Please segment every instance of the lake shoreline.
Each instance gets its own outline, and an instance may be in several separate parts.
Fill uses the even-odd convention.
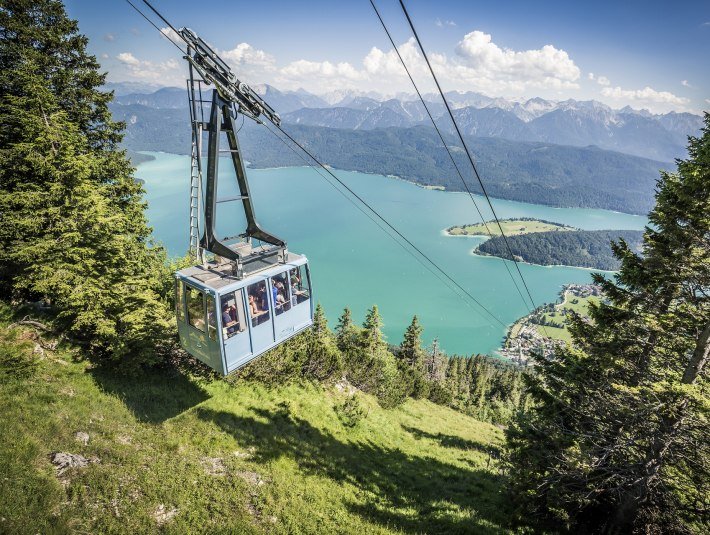
[[[335,171],[340,171],[348,173],[356,173],[367,175],[378,176],[411,184],[427,191],[432,191],[470,196],[465,190],[458,190],[446,189],[445,186],[425,184],[412,179],[403,178],[396,175],[354,170],[349,170],[336,168],[326,164],[325,167]],[[611,214],[616,214],[641,218],[647,218],[647,214],[620,211],[607,208],[603,208],[587,206],[563,206],[551,204],[546,204],[541,202],[535,203],[530,203],[514,199],[509,199],[498,197],[490,197],[494,201],[502,201],[524,205],[534,204],[540,206],[552,209],[568,210],[572,209],[591,210],[595,210],[607,212]],[[269,167],[256,166],[250,163],[248,164],[247,169],[258,171],[263,170],[274,170],[294,168],[303,168],[308,169],[316,166],[304,165],[296,165]],[[190,157],[190,154],[179,154],[162,151],[135,151],[136,153],[145,155],[160,154],[185,157]],[[484,199],[483,194],[473,193],[476,198]],[[135,166],[141,165],[148,162],[141,162]]]
[[[474,213],[470,198],[464,193],[456,195],[439,195],[409,182],[373,173],[338,172],[339,177],[400,230],[497,317],[504,325],[500,325],[449,288],[395,244],[392,240],[313,171],[304,166],[249,171],[251,188],[261,226],[288,241],[289,249],[308,256],[315,293],[332,324],[340,316],[344,307],[351,308],[355,323],[361,323],[370,307],[377,303],[385,322],[384,333],[392,343],[398,344],[415,313],[424,327],[423,344],[428,346],[435,337],[448,354],[496,354],[508,327],[527,312],[504,267],[469,254],[475,242],[444,239],[439,230],[471,219]],[[135,177],[145,181],[148,223],[154,228],[153,239],[162,243],[170,256],[181,256],[189,243],[188,208],[190,156],[152,153],[158,159],[139,166]],[[555,221],[581,228],[643,228],[647,219],[592,209],[561,209],[515,201],[495,200],[496,213],[502,218],[530,217]],[[537,302],[552,301],[565,283],[589,283],[591,270],[582,268],[520,266]],[[241,229],[238,208],[222,209],[220,235],[230,235]],[[236,193],[236,186],[230,166],[220,165],[220,196],[227,197]]]
[[[614,270],[606,270],[595,268],[562,264],[538,264],[529,262],[522,260],[517,260],[518,264],[544,268],[569,268],[586,271],[603,273],[612,275],[618,272]],[[477,249],[472,249],[470,253],[473,256],[484,258],[495,258],[509,262],[513,262],[512,260],[501,257],[500,256],[477,252]]]

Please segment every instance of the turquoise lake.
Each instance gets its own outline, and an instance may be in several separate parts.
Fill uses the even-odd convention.
[[[424,338],[427,345],[436,336],[445,351],[458,354],[493,353],[500,345],[506,330],[469,300],[458,296],[405,251],[312,169],[299,167],[256,170],[247,170],[257,217],[263,228],[288,242],[290,250],[308,256],[317,300],[323,304],[332,328],[345,306],[349,307],[358,321],[362,321],[367,309],[377,303],[383,317],[387,340],[398,345],[413,315],[418,315],[424,327]],[[468,194],[428,190],[394,178],[354,172],[333,171],[395,227],[435,261],[506,326],[530,311],[515,288],[501,259],[470,254],[483,238],[444,236],[443,229],[458,224],[480,221]],[[189,157],[162,153],[149,153],[157,159],[139,165],[136,176],[145,181],[148,215],[155,236],[173,256],[185,255],[188,239]],[[567,224],[583,229],[643,229],[648,222],[646,217],[595,209],[559,208],[494,199],[493,203],[499,218],[531,217]],[[590,282],[591,270],[563,267],[548,267],[519,264],[536,304],[554,301],[563,284]],[[222,203],[218,228],[221,236],[238,234],[244,229],[240,203]],[[237,189],[227,160],[220,165],[220,195],[234,194]],[[491,217],[483,198],[475,198],[486,219]],[[511,272],[517,276],[514,265],[510,263]]]

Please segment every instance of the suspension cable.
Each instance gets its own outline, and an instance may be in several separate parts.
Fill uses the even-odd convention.
[[[375,4],[374,0],[369,1],[376,14],[406,73],[419,98],[423,105],[428,116],[446,151],[457,173],[485,228],[489,238],[493,237],[492,233],[474,197],[441,132],[428,106],[412,76],[409,69],[406,64]],[[505,259],[501,258],[501,260],[525,306],[530,310],[529,306]]]
[[[361,203],[376,217],[382,222],[406,243],[440,273],[453,284],[469,298],[479,306],[498,323],[504,327],[507,326],[467,290],[464,288],[433,260],[381,215],[366,201],[339,178],[326,166],[317,159],[309,150],[304,147],[287,132],[281,126],[277,126],[278,130],[282,132],[290,141],[299,148],[314,162],[333,178],[344,188]]]
[[[352,198],[343,191],[326,175],[317,167],[310,162],[290,144],[273,130],[267,123],[263,123],[267,130],[297,156],[303,161],[306,166],[314,171],[345,199],[357,209],[393,240],[400,248],[410,255],[426,269],[460,298],[461,298],[468,307],[473,308],[464,295],[463,295],[445,279],[409,249],[394,235]],[[490,320],[481,314],[487,320],[490,324]],[[480,310],[475,309],[480,315]]]
[[[435,74],[428,57],[423,47],[422,43],[405,6],[403,0],[399,0],[400,5],[426,62],[430,72],[439,92],[459,138],[469,160],[478,181],[497,224],[512,260],[514,262],[519,275],[522,281],[533,308],[537,308],[533,299],[529,288],[524,278],[520,269],[518,261],[516,260],[503,229],[480,175],[474,160],[455,119],[450,106],[445,96],[438,79]]]
[[[171,39],[151,20],[130,0],[125,1],[136,11],[164,37],[176,47],[184,56],[186,53],[176,42]],[[172,30],[177,33],[175,29],[158,13],[158,15],[161,19],[165,21]],[[153,11],[157,13],[157,11],[147,2],[143,0]]]
[[[177,35],[180,35],[176,28],[147,0],[142,0],[144,4],[148,6],[168,27],[170,29]],[[163,33],[162,31],[161,29],[161,33]]]

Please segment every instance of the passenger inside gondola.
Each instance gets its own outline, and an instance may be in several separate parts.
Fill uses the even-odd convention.
[[[300,268],[294,268],[290,270],[291,289],[292,297],[294,304],[299,304],[309,299],[310,295],[308,289],[307,280],[305,286],[300,272]]]
[[[301,280],[297,268],[294,268],[290,270],[290,277],[292,286],[298,287],[301,283]]]
[[[256,326],[269,319],[268,304],[268,300],[266,294],[266,287],[264,281],[260,284],[254,284],[249,287],[248,292],[248,299],[249,313],[252,320],[252,325]]]
[[[229,337],[239,330],[239,326],[236,309],[232,303],[231,307],[229,304],[225,303],[222,308],[222,320],[223,326],[226,330],[227,336]]]
[[[266,282],[262,281],[259,285],[258,293],[257,298],[257,304],[260,311],[265,312],[269,310]]]
[[[286,284],[287,278],[285,273],[283,274],[272,277],[272,288],[273,300],[276,314],[278,315],[290,309],[291,305],[288,293],[288,288]]]

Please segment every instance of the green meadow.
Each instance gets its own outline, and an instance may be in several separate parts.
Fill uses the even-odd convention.
[[[501,236],[500,228],[502,228],[506,236],[512,236],[532,233],[554,231],[567,231],[576,230],[573,227],[557,223],[550,222],[534,219],[527,218],[523,219],[504,219],[499,221],[501,227],[494,221],[468,225],[459,225],[448,228],[446,232],[450,235],[455,236],[490,236]]]
[[[356,392],[361,414],[357,422],[344,416],[344,403],[350,396],[347,386],[304,383],[267,387],[259,383],[194,375],[175,367],[126,378],[93,366],[67,343],[55,350],[38,348],[39,336],[26,328],[7,328],[7,321],[0,333],[0,532],[12,533],[316,533],[506,533],[509,505],[497,458],[504,438],[501,429],[424,400],[411,400],[393,410],[383,410],[371,396]],[[49,460],[53,451],[77,454],[89,461],[86,466],[60,470]]]

